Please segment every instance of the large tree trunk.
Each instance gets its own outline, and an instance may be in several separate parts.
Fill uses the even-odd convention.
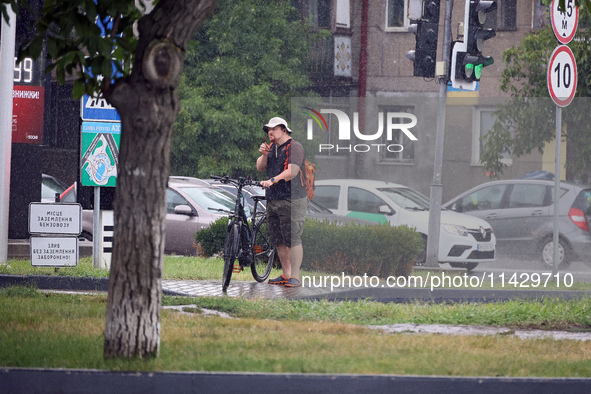
[[[165,199],[170,166],[169,161],[173,125],[179,109],[178,87],[187,43],[198,27],[214,10],[216,0],[161,0],[151,13],[143,17],[138,25],[139,41],[132,73],[128,78],[119,81],[105,93],[108,99],[117,109],[121,117],[122,129],[117,187],[114,205],[115,228],[106,317],[104,354],[106,358],[158,356],[160,344],[160,310],[162,294],[161,287],[164,247],[164,219],[166,214]]]

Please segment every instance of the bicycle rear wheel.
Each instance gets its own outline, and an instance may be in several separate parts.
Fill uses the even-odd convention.
[[[255,280],[262,282],[268,278],[272,268],[276,252],[275,244],[274,246],[267,235],[265,217],[255,224],[253,232],[254,236],[253,243],[254,260],[251,266],[252,273]]]
[[[222,287],[223,292],[226,292],[230,282],[233,270],[234,263],[237,257],[239,245],[239,240],[240,240],[238,224],[232,222],[229,226],[228,232],[226,238],[224,249],[224,265]]]

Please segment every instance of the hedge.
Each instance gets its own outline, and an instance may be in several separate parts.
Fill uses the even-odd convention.
[[[351,223],[342,225],[327,221],[319,221],[307,218],[305,223],[302,239],[304,250],[303,269],[328,273],[355,275],[363,275],[384,277],[391,276],[408,276],[412,270],[414,260],[424,247],[421,235],[414,230],[404,226],[392,227],[388,224],[364,225]],[[223,251],[228,221],[227,216],[217,220],[208,228],[199,231],[195,236],[196,240],[207,257]]]
[[[340,225],[326,221],[317,221],[307,218],[304,229],[302,240],[304,247],[304,260],[301,268],[315,271],[340,274],[378,276],[383,278],[389,276],[408,276],[412,270],[414,261],[424,246],[421,235],[414,230],[404,226],[392,227],[388,224],[365,225],[357,224],[350,224]]]

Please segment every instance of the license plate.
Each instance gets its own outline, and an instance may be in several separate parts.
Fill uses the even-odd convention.
[[[494,250],[494,246],[492,243],[489,243],[485,244],[478,244],[477,246],[477,250],[480,251],[485,252],[492,251]]]

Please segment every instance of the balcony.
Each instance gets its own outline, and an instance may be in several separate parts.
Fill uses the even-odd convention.
[[[316,40],[310,43],[310,69],[311,77],[315,79],[323,79],[332,78],[334,75],[333,66],[334,68],[334,37],[331,35],[325,38]]]

